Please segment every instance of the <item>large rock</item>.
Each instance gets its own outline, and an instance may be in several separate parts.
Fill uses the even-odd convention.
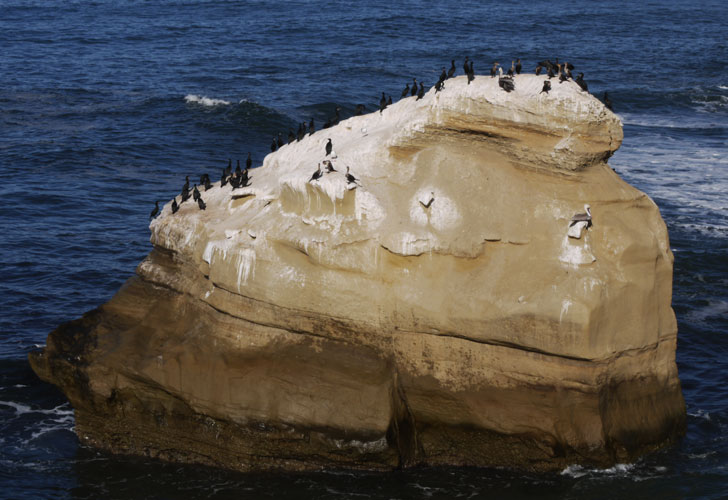
[[[30,355],[33,368],[44,379],[60,386],[76,409],[76,430],[83,442],[114,451],[238,469],[348,467],[385,468],[418,464],[452,464],[557,469],[571,463],[609,465],[661,446],[684,431],[685,409],[675,364],[676,322],[671,306],[672,256],[659,210],[649,197],[622,181],[605,162],[622,143],[619,118],[572,82],[554,85],[550,93],[540,93],[544,76],[518,75],[512,94],[499,89],[497,80],[479,76],[469,85],[464,76],[447,81],[445,91],[402,100],[383,111],[349,119],[268,155],[262,167],[252,170],[252,186],[231,192],[229,185],[202,193],[208,208],[202,212],[190,200],[174,215],[169,202],[151,226],[153,250],[111,302],[52,332],[44,351]],[[309,183],[329,137],[333,140],[335,172]],[[570,218],[589,203],[594,226],[569,233]],[[347,165],[360,183],[349,184],[344,176]]]

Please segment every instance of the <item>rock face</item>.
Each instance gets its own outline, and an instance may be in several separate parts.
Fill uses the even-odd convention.
[[[217,185],[203,194],[208,209],[201,211],[191,200],[173,215],[169,202],[150,226],[153,250],[112,301],[51,333],[45,349],[29,357],[36,373],[63,389],[76,410],[76,429],[82,442],[113,451],[239,469],[389,468],[419,464],[502,466],[552,470],[576,463],[604,466],[632,459],[682,434],[686,415],[675,363],[676,323],[671,306],[672,258],[666,228],[653,201],[624,182],[605,163],[622,142],[620,119],[572,82],[555,85],[550,93],[540,93],[545,76],[518,75],[515,92],[505,93],[494,78],[478,77],[469,86],[464,76],[446,81],[445,91],[405,99],[381,112],[351,118],[268,155],[262,167],[251,170],[252,186],[235,190]],[[335,172],[307,182],[325,156],[326,139],[332,138]],[[590,204],[593,226],[569,234],[570,219]],[[359,184],[345,180],[347,165]]]

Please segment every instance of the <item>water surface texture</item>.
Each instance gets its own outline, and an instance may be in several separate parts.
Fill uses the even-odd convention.
[[[515,2],[352,2],[136,1],[92,2],[0,0],[0,246],[2,258],[0,293],[0,498],[314,498],[325,499],[488,498],[724,498],[728,488],[728,98],[728,4],[722,0],[641,2],[549,0],[520,5]],[[530,475],[505,470],[421,469],[388,473],[242,474],[111,456],[80,446],[73,432],[73,412],[60,392],[35,378],[25,358],[29,351],[43,345],[49,330],[109,300],[150,250],[148,217],[156,199],[167,201],[181,189],[185,176],[209,172],[214,180],[229,158],[244,160],[249,150],[260,165],[274,135],[313,117],[321,125],[339,104],[346,118],[359,102],[375,110],[382,90],[396,99],[412,77],[434,85],[441,68],[455,58],[459,75],[465,55],[474,60],[476,73],[486,73],[495,59],[508,67],[512,58],[522,57],[525,71],[532,72],[540,59],[560,57],[584,72],[591,91],[600,96],[606,89],[624,123],[625,143],[609,162],[621,176],[655,199],[668,226],[675,258],[673,306],[679,323],[678,364],[688,411],[688,435],[673,447],[606,471],[571,467],[556,475]]]

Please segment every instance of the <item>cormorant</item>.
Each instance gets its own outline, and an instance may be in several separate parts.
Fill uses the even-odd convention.
[[[393,103],[391,95],[389,97],[388,95],[387,104],[388,106],[393,104]]]
[[[252,168],[251,167],[252,165],[252,161],[251,154],[249,151],[246,161],[246,169]]]
[[[330,160],[324,160],[324,162],[326,169],[326,173],[336,172],[336,170],[333,166]]]
[[[330,138],[329,138],[327,143],[325,147],[326,156],[327,156],[331,153],[332,149],[332,142]]]
[[[289,130],[287,138],[288,142],[288,144],[290,144],[295,141],[296,137],[294,133],[290,127],[289,126]]]
[[[549,79],[550,79],[556,76],[553,70],[553,67],[550,66],[548,69],[548,73],[547,74]]]
[[[411,96],[415,96],[417,92],[417,82],[416,78],[413,78],[413,85],[411,91]]]
[[[382,94],[379,104],[380,104],[380,114],[382,113],[385,108],[386,110],[387,104],[387,100],[383,91]]]
[[[575,80],[575,81],[579,86],[582,90],[588,92],[588,87],[587,83],[583,80],[583,73],[579,73],[579,74]]]
[[[424,95],[424,86],[421,81],[420,84],[419,89],[418,91],[416,100],[420,100]]]
[[[312,175],[308,182],[313,182],[311,181],[317,180],[322,177],[323,174],[321,169],[320,165],[321,164],[317,165],[317,169]]]
[[[536,75],[540,75],[541,71],[542,71],[543,67],[539,64],[536,69],[535,72]]]
[[[225,186],[227,182],[227,176],[226,169],[223,169],[223,172],[221,178],[221,187]]]
[[[201,197],[200,196],[197,200],[198,205],[200,210],[204,210],[206,209],[206,205]]]
[[[176,198],[174,198],[171,206],[172,214],[176,213],[179,209],[179,206],[176,201]]]
[[[513,80],[512,77],[507,77],[509,76],[504,77],[500,76],[502,77],[499,77],[499,86],[504,90],[507,92],[511,92],[511,91],[515,90],[515,85]]]
[[[409,82],[408,84],[407,82],[405,89],[402,91],[401,98],[404,98],[408,96],[410,92]]]
[[[277,141],[277,145],[279,149],[284,145],[283,139],[282,138],[282,134],[280,133],[278,133]]]
[[[356,177],[349,173],[349,168],[347,165],[347,171],[345,175],[348,183],[351,183],[358,184],[358,180]]]
[[[200,198],[200,194],[196,184],[195,183],[193,190],[193,200],[196,201]]]
[[[542,90],[540,93],[548,93],[551,89],[551,84],[549,80],[545,80],[543,85]]]
[[[451,60],[451,66],[448,71],[447,76],[447,78],[452,78],[454,75],[456,71],[455,63],[454,60]]]
[[[238,158],[235,171],[235,173],[238,177],[239,176],[241,172],[240,161]]]
[[[189,176],[186,176],[186,181],[184,185],[183,186],[182,191],[189,191]]]
[[[520,58],[518,58],[516,63],[515,70],[516,74],[520,74],[522,69],[522,66]]]
[[[210,180],[209,175],[205,174],[204,184],[205,190],[206,191],[212,188],[213,187]]]
[[[439,79],[439,81],[443,82],[448,78],[447,73],[445,68],[443,66]]]
[[[277,145],[275,137],[274,137],[272,142],[271,145],[271,152],[275,152],[277,149]]]
[[[612,103],[608,96],[608,92],[606,91],[605,90],[603,97],[603,101],[605,106],[608,109],[613,111]]]
[[[490,71],[490,75],[492,79],[493,78],[496,76],[499,63],[495,61]]]
[[[159,211],[158,201],[155,201],[155,208],[151,211],[150,218],[150,219],[154,219],[156,215],[160,212]]]
[[[232,164],[231,159],[229,159],[227,168],[224,171],[224,173],[229,176],[231,174],[232,170]]]
[[[332,126],[331,119],[329,118],[326,119],[328,120],[324,123],[323,128],[324,129],[330,128]]]
[[[512,63],[510,69],[507,71],[507,75],[511,77],[514,75],[515,67],[514,61],[512,59]]]
[[[311,118],[309,125],[309,135],[312,135],[315,131],[315,127],[314,118]]]
[[[365,106],[362,104],[357,104],[355,112],[355,116],[361,116],[363,113],[365,109]]]
[[[469,60],[468,56],[466,56],[463,67],[464,73],[467,75],[469,72]]]
[[[472,80],[473,81],[475,77],[473,65],[474,65],[474,63],[471,59],[467,73],[468,83],[468,86]]]

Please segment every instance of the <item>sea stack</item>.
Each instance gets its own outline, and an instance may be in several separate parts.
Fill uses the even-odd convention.
[[[354,117],[266,156],[253,185],[234,191],[213,188],[205,193],[206,211],[186,202],[172,217],[170,201],[150,223],[152,251],[111,301],[50,333],[45,349],[30,354],[31,366],[41,378],[59,386],[74,406],[80,442],[114,452],[242,470],[347,468],[388,469],[418,465],[492,466],[556,472],[571,464],[608,467],[668,444],[684,432],[686,413],[675,361],[677,327],[671,304],[673,260],[666,227],[653,200],[621,179],[606,162],[622,143],[622,122],[598,100],[575,85],[559,85],[541,94],[546,76],[521,75],[513,92],[502,92],[496,79],[457,77],[448,80],[446,92],[428,92],[421,100],[403,99],[387,110]],[[312,166],[322,161],[327,138],[337,144],[336,170],[309,184]],[[570,220],[589,203],[593,226],[578,239],[568,236]],[[360,182],[351,190],[343,172],[349,165]]]

